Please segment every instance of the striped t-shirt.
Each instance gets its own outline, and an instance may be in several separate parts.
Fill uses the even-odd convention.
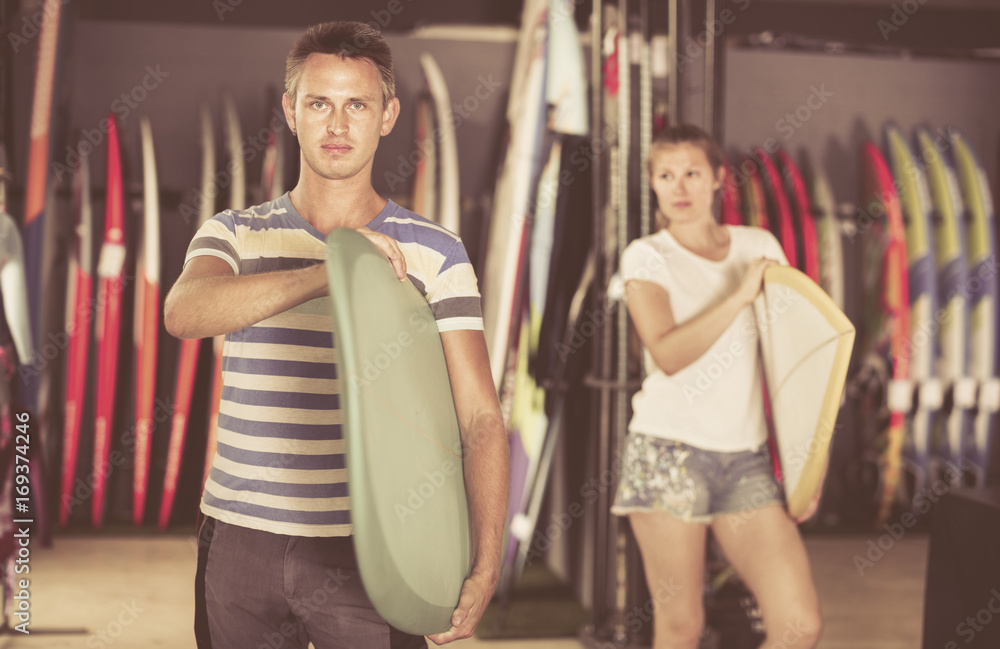
[[[339,386],[329,297],[314,299],[225,337],[222,391],[216,452],[202,498],[201,512],[224,522],[274,533],[301,536],[340,536],[352,534],[339,400]],[[326,255],[325,236],[298,213],[286,194],[276,200],[246,210],[221,212],[201,227],[189,247],[186,260],[208,255],[226,260],[238,276],[299,268],[322,262]],[[391,201],[367,227],[395,239],[405,256],[408,277],[428,301],[440,331],[482,329],[481,303],[476,278],[461,239],[443,228]]]

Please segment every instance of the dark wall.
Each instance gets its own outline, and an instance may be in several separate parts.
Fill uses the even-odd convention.
[[[465,0],[297,0],[290,2],[276,2],[272,0],[171,0],[167,2],[137,2],[133,0],[84,0],[81,4],[81,17],[87,19],[135,22],[142,21],[219,24],[230,26],[299,27],[330,20],[374,21],[387,31],[407,31],[423,25],[440,24],[498,24],[514,26],[518,24],[523,3],[519,0],[496,2],[470,2]]]
[[[739,19],[725,30],[730,34],[751,34],[767,30],[776,34],[806,34],[814,38],[858,45],[949,50],[996,47],[998,43],[997,22],[997,2],[990,0],[841,0],[723,0]]]
[[[855,202],[858,198],[859,168],[859,148],[864,139],[872,139],[881,146],[883,126],[891,120],[908,132],[917,124],[939,129],[949,125],[959,127],[977,149],[995,194],[998,188],[997,148],[1000,143],[1000,122],[996,118],[995,107],[1000,100],[1000,62],[853,54],[831,54],[729,48],[723,99],[725,147],[739,151],[773,138],[792,154],[807,153],[827,174],[837,201]],[[805,105],[798,118],[793,117]]]
[[[139,114],[149,115],[155,133],[161,186],[189,198],[197,185],[199,157],[199,107],[204,101],[211,107],[218,133],[221,128],[221,98],[224,92],[232,93],[239,110],[244,138],[252,140],[273,117],[266,104],[266,88],[283,88],[284,58],[302,30],[250,28],[226,29],[217,26],[111,22],[82,22],[76,27],[69,121],[80,129],[95,129],[110,111],[122,119],[127,144],[136,145]],[[394,53],[397,90],[402,106],[395,130],[381,142],[372,176],[377,190],[387,195],[402,196],[409,192],[410,178],[398,156],[409,157],[414,150],[414,100],[423,87],[419,53],[430,52],[443,68],[453,103],[466,103],[467,115],[457,127],[463,196],[477,196],[494,184],[483,166],[489,157],[482,155],[498,146],[514,49],[514,30],[506,28],[472,28],[427,34],[386,35]],[[150,71],[158,71],[151,90],[139,89],[135,108],[120,100],[123,93],[132,94],[150,78]],[[259,179],[261,159],[259,152],[247,165],[251,185]],[[55,161],[67,158],[72,153],[64,148],[56,152]],[[407,182],[403,185],[386,173],[399,173]],[[96,169],[95,184],[101,184],[104,173]]]

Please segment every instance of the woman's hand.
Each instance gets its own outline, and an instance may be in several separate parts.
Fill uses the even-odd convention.
[[[765,270],[772,266],[778,265],[778,261],[762,257],[751,262],[736,292],[736,294],[742,304],[746,305],[752,303],[759,293],[762,285],[763,277]]]
[[[820,498],[822,491],[820,488],[812,499],[807,509],[798,517],[794,519],[794,522],[798,524],[808,521],[816,514],[819,508]]]

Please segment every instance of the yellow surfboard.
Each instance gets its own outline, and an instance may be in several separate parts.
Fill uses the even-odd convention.
[[[805,274],[792,267],[780,266],[766,269],[763,288],[754,305],[760,337],[761,357],[768,390],[788,510],[792,518],[798,518],[807,510],[813,497],[822,487],[822,479],[844,387],[855,335],[854,326],[826,293]]]

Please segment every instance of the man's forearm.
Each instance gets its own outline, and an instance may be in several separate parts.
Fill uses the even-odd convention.
[[[244,276],[220,275],[200,276],[178,281],[167,296],[164,309],[164,321],[168,332],[179,338],[203,338],[238,331],[309,300],[326,295],[327,287],[323,266],[319,264],[305,268]]]
[[[472,523],[472,574],[480,574],[489,578],[494,586],[499,577],[501,554],[509,488],[509,450],[502,418],[499,413],[482,417],[473,423],[474,432],[463,450],[463,467]]]

